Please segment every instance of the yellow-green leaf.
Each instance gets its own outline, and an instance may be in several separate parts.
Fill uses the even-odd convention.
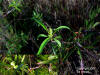
[[[55,42],[57,43],[60,48],[61,46],[61,42],[58,40],[54,38]]]
[[[48,58],[48,60],[53,60],[58,58],[58,56],[56,55],[50,55]]]
[[[55,29],[55,33],[56,32],[62,29],[66,29],[70,30],[71,29],[67,26],[59,26],[59,27]]]
[[[54,37],[53,36],[53,31],[50,27],[49,30],[48,34],[50,35],[48,35],[49,37],[50,38]]]

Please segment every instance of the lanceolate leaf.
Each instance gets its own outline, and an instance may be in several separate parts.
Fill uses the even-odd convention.
[[[70,30],[71,29],[67,26],[61,26],[57,28],[56,27],[55,32],[56,32],[62,29],[66,29]]]
[[[54,38],[55,42],[57,43],[60,48],[61,46],[61,42],[58,40]]]
[[[47,37],[47,35],[43,34],[39,34],[37,38],[38,39],[41,37]]]
[[[99,24],[100,24],[100,22],[97,22],[91,27],[94,28]]]
[[[46,38],[42,43],[40,46],[39,50],[38,51],[37,55],[40,55],[42,52],[47,43],[50,41],[50,38]]]
[[[38,64],[42,64],[40,65],[44,64],[48,64],[52,62],[53,62],[58,59],[58,56],[54,55],[51,56],[50,57],[49,55],[48,60],[39,62]]]
[[[47,64],[54,62],[55,58],[54,60],[50,60],[42,61],[38,63],[36,63],[40,65]]]
[[[40,21],[33,17],[34,20],[44,28],[44,31],[45,29],[48,33],[48,30],[46,26]]]
[[[48,57],[48,60],[51,60],[58,59],[58,56],[56,55],[52,55]]]

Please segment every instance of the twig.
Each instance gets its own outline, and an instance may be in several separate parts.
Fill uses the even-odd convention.
[[[98,61],[99,61],[99,57],[90,52],[86,49],[78,42],[76,42],[76,44],[80,49],[81,47],[81,51],[87,53],[91,56]]]
[[[38,67],[30,68],[30,70],[32,70],[37,69],[41,67],[42,66],[36,66]]]
[[[12,8],[12,9],[8,11],[5,15],[2,16],[5,17],[13,11],[16,9],[14,8]]]

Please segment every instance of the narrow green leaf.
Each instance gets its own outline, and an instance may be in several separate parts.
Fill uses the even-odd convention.
[[[38,39],[41,37],[47,37],[47,35],[43,34],[39,34],[37,38]]]
[[[55,62],[53,61],[58,59],[58,56],[54,55],[51,56],[50,57],[49,55],[48,60],[39,62],[38,64],[44,65],[42,64],[48,64],[53,62]]]
[[[58,59],[58,56],[56,55],[50,55],[48,58],[48,60],[51,60]]]
[[[47,31],[48,33],[48,30],[46,26],[40,21],[33,17],[32,19],[34,19],[37,23],[43,27],[43,29]]]
[[[55,42],[57,43],[60,48],[61,46],[61,42],[58,40],[54,38]]]
[[[47,43],[50,41],[50,38],[46,38],[42,43],[40,46],[39,50],[38,51],[37,55],[40,55],[42,52]]]
[[[36,64],[42,65],[45,64],[49,64],[50,62],[50,60],[45,60],[47,61],[42,61]]]
[[[57,28],[56,27],[55,32],[56,32],[62,29],[66,29],[70,30],[71,29],[67,26],[61,26]]]
[[[80,51],[79,48],[77,52],[81,60],[82,60],[82,56]]]
[[[94,28],[99,24],[100,24],[100,22],[97,22],[91,27]]]
[[[21,62],[23,62],[25,58],[25,55],[23,55]]]

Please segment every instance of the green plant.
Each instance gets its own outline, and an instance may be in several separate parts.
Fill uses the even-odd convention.
[[[4,74],[4,71],[7,74],[7,73],[11,75],[13,75],[13,74],[16,75],[16,74],[19,74],[19,75],[24,75],[25,73],[28,73],[28,64],[27,65],[25,59],[26,58],[26,55],[6,55],[7,56],[2,59],[2,61],[0,61],[1,64],[0,64],[0,72],[1,74]],[[3,67],[4,69],[2,69]],[[10,72],[10,73],[9,73]]]
[[[97,7],[94,11],[92,7],[89,13],[89,19],[85,19],[85,22],[86,30],[90,30],[94,28],[99,24],[100,24],[100,22],[96,22],[95,24],[94,19],[100,12],[100,7]]]
[[[21,12],[21,11],[20,7],[23,5],[21,3],[23,0],[18,1],[20,0],[12,0],[10,1],[9,2],[9,7],[11,8],[12,7],[19,12]]]
[[[48,33],[48,35],[45,35],[45,34],[41,34],[38,36],[39,39],[40,37],[46,37],[46,39],[42,42],[42,44],[41,44],[39,49],[37,55],[40,55],[41,54],[44,48],[47,44],[49,41],[53,41],[57,43],[59,47],[61,47],[61,42],[58,40],[59,39],[59,36],[56,35],[57,32],[62,29],[67,29],[70,30],[70,28],[68,26],[60,26],[58,28],[52,29],[52,28],[47,28],[46,25],[43,24],[41,21],[38,19],[37,13],[34,12],[33,16],[34,15],[32,19],[34,19],[38,24],[41,25],[44,30]],[[55,35],[56,35],[56,36]]]

